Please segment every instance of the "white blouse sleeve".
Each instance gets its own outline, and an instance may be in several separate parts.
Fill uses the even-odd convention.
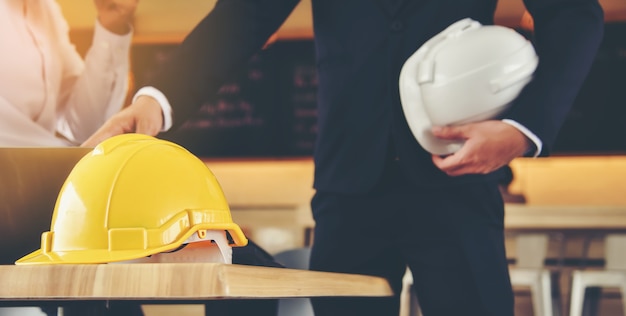
[[[64,61],[64,70],[59,97],[58,129],[61,134],[78,145],[94,133],[105,121],[122,108],[128,89],[129,63],[129,57],[132,35],[132,31],[128,34],[121,36],[108,31],[96,20],[92,45],[86,55],[84,63],[71,43],[63,55]]]

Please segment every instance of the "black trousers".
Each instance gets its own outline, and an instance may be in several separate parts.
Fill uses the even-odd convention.
[[[310,268],[314,270],[363,274],[381,276],[388,279],[396,295],[390,298],[316,298],[312,300],[316,316],[341,315],[380,316],[397,315],[399,311],[399,295],[402,285],[401,280],[407,265],[411,268],[420,306],[425,316],[450,315],[512,316],[514,311],[513,297],[504,247],[503,220],[504,212],[503,203],[496,183],[476,183],[445,187],[421,187],[413,185],[404,177],[397,163],[392,161],[386,169],[384,176],[372,192],[359,195],[349,195],[318,191],[312,201],[313,215],[316,223]]]

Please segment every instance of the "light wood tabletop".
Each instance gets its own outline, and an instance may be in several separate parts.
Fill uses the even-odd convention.
[[[525,229],[566,230],[570,229],[575,230],[626,230],[626,206],[571,206],[569,205],[557,206],[523,205],[511,204],[505,205],[505,229]]]
[[[280,268],[214,263],[130,263],[119,264],[4,265],[0,266],[0,301],[93,300],[200,300],[223,299],[310,297],[322,296],[392,296],[392,291],[386,279],[370,276]]]

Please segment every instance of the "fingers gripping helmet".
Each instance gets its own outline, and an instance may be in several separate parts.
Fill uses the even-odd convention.
[[[103,263],[135,260],[175,250],[187,242],[212,239],[220,248],[226,262],[231,261],[231,245],[242,246],[247,244],[247,240],[240,228],[232,220],[229,208],[222,190],[213,174],[202,161],[180,146],[170,142],[139,134],[125,134],[113,137],[101,143],[79,161],[68,176],[60,191],[53,213],[50,231],[42,233],[40,249],[18,260],[15,264],[90,263]],[[227,241],[226,231],[230,234],[231,240]]]
[[[399,79],[399,90],[403,111],[409,127],[415,138],[422,147],[433,154],[442,155],[450,154],[458,150],[463,145],[463,141],[452,141],[439,139],[432,135],[431,126],[441,126],[460,125],[495,118],[508,108],[524,87],[530,81],[538,63],[538,59],[532,44],[521,35],[509,28],[494,25],[484,26],[470,19],[463,19],[453,24],[423,44],[403,65]]]

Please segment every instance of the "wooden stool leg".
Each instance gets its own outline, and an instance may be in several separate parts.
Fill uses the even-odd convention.
[[[551,278],[550,271],[545,270],[540,273],[541,293],[541,304],[540,308],[542,309],[542,315],[547,316],[552,316],[553,311],[552,300],[552,291]]]
[[[599,306],[602,295],[602,287],[587,287],[584,298],[585,296],[583,307],[583,316],[594,316],[598,315]]]
[[[622,277],[622,282],[620,288],[622,304],[623,312],[625,316],[626,314],[626,277]]]
[[[582,275],[578,271],[574,271],[572,274],[571,297],[570,300],[570,309],[569,316],[582,316],[582,311],[583,307],[585,290],[585,286],[582,279]]]

